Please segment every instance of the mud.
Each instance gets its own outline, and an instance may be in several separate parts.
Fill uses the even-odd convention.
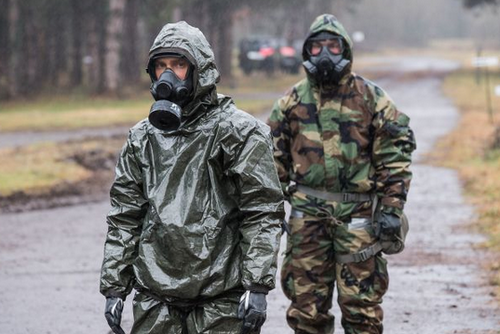
[[[406,249],[401,255],[389,256],[390,287],[383,304],[385,312],[384,333],[408,333],[431,334],[465,333],[485,334],[500,333],[500,313],[491,289],[488,285],[488,273],[482,270],[481,261],[490,255],[474,246],[485,238],[472,232],[469,225],[474,219],[474,209],[463,200],[459,179],[453,170],[425,165],[425,153],[431,150],[437,139],[451,130],[457,121],[457,111],[440,93],[440,75],[418,76],[411,80],[404,80],[402,84],[393,77],[379,82],[390,94],[402,110],[411,116],[418,143],[418,147],[413,168],[414,178],[407,208],[411,228]],[[0,333],[110,333],[103,315],[104,299],[98,292],[98,280],[106,229],[104,218],[109,206],[106,201],[21,213],[4,213],[0,215],[0,275]],[[269,294],[268,319],[261,333],[293,333],[286,325],[284,314],[288,304],[279,287]],[[394,62],[392,69],[398,68],[404,72],[420,71],[429,60],[412,58],[407,63],[404,58]],[[129,297],[125,307],[123,326],[128,331],[132,325],[131,302]],[[336,316],[336,333],[341,333],[339,308],[334,304],[332,311]],[[447,71],[455,64],[437,62]],[[437,72],[436,62],[432,61],[432,70]],[[90,163],[86,156],[81,163]]]
[[[93,174],[89,179],[73,183],[68,182],[59,184],[41,193],[31,194],[20,191],[8,196],[0,196],[0,213],[18,213],[36,210],[44,210],[64,206],[77,205],[105,200],[110,187],[113,174],[111,170],[101,171]]]

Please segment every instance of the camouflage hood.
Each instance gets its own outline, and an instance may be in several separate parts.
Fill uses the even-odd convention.
[[[348,66],[348,70],[346,72],[346,76],[350,74],[353,61],[353,56],[352,52],[353,44],[347,32],[343,26],[336,18],[336,17],[330,14],[322,14],[316,18],[313,22],[310,27],[309,32],[305,40],[303,45],[302,54],[303,60],[307,60],[308,58],[306,50],[306,46],[308,39],[320,32],[324,31],[332,33],[342,37],[343,39],[345,48],[344,53],[344,57],[351,62]]]
[[[194,114],[201,109],[206,111],[206,106],[217,104],[216,84],[220,79],[220,75],[217,69],[213,52],[210,45],[201,31],[197,28],[191,26],[183,21],[166,24],[161,30],[155,39],[149,53],[149,59],[159,54],[171,52],[179,53],[187,58],[194,66],[193,78],[194,94],[193,100],[183,108],[183,117],[188,117]]]

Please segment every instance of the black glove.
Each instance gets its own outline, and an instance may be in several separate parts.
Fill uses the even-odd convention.
[[[238,318],[243,320],[242,329],[241,333],[246,334],[260,331],[261,326],[263,325],[266,319],[266,307],[267,309],[266,295],[263,293],[247,291],[241,297],[239,306],[238,311]]]
[[[286,232],[287,235],[291,235],[292,233],[290,227],[288,223],[284,218],[281,223],[282,233],[284,236]]]
[[[388,213],[381,211],[377,218],[377,222],[375,230],[376,236],[380,238],[380,240],[386,241],[390,241],[394,240],[395,236],[400,233],[401,225],[401,221],[400,217],[393,213]]]
[[[118,334],[126,334],[120,326],[123,308],[124,303],[122,299],[118,297],[106,297],[105,313],[105,317],[113,333]]]

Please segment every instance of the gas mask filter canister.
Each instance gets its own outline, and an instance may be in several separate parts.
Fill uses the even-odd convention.
[[[178,129],[181,123],[181,107],[173,102],[166,100],[159,100],[155,101],[151,107],[148,119],[153,126],[161,130],[168,131],[173,131]]]

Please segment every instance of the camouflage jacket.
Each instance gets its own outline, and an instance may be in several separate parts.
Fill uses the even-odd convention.
[[[398,110],[388,95],[372,82],[350,71],[343,77],[339,86],[327,88],[318,86],[310,77],[299,82],[283,97],[276,102],[268,122],[272,129],[274,139],[275,161],[284,191],[292,180],[297,184],[334,193],[376,193],[385,209],[400,214],[404,206],[412,175],[409,169],[412,152],[416,147],[413,133],[409,126],[409,117]],[[310,214],[316,215],[327,208],[337,218],[358,214],[365,215],[370,213],[370,203],[331,203],[297,192],[289,198],[293,207]],[[352,60],[351,42],[342,26],[331,15],[327,18],[319,17],[311,27],[311,34],[324,30],[331,31],[343,36],[348,46],[348,57]]]

